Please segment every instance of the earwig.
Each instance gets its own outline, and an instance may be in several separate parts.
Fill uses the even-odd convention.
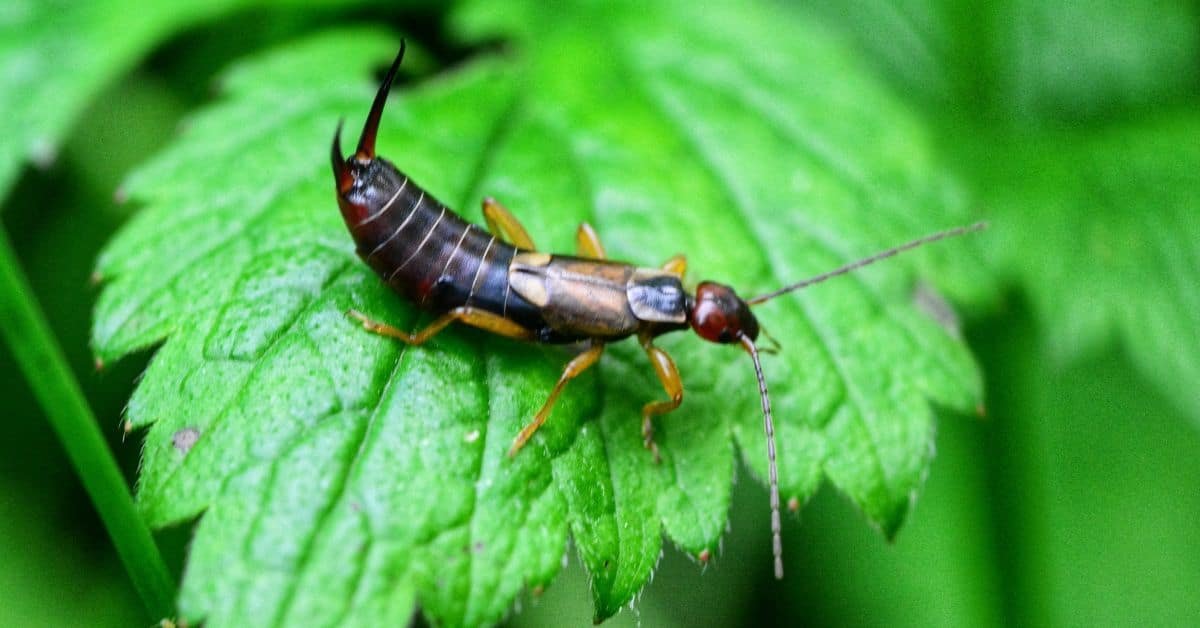
[[[984,229],[985,222],[939,232],[884,251],[817,276],[744,301],[727,285],[704,280],[690,294],[683,285],[686,257],[673,257],[660,268],[647,268],[608,260],[596,232],[585,222],[577,230],[578,256],[556,255],[538,251],[520,222],[493,198],[482,201],[487,230],[465,221],[375,152],[375,140],[385,102],[405,52],[404,42],[378,91],[353,154],[346,159],[340,147],[341,122],[333,138],[331,157],[338,204],[361,258],[394,290],[439,316],[413,334],[349,310],[366,330],[418,346],[454,322],[462,323],[510,338],[539,343],[581,343],[584,349],[570,360],[539,411],[514,439],[508,456],[515,456],[547,418],[565,385],[597,362],[606,344],[636,335],[669,398],[646,403],[642,410],[642,441],[657,463],[659,455],[653,436],[653,418],[680,407],[684,388],[673,358],[653,343],[663,333],[691,328],[701,338],[719,344],[737,344],[751,356],[759,388],[767,447],[773,553],[776,578],[783,577],[779,488],[772,410],[756,342],[761,329],[750,307],[928,243]]]

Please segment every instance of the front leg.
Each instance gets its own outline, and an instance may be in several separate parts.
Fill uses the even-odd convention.
[[[677,254],[663,264],[662,269],[681,278],[686,274],[687,264],[686,256],[682,254]]]
[[[653,345],[653,340],[649,335],[643,334],[638,337],[669,399],[665,400],[648,402],[643,407],[642,431],[644,446],[652,452],[655,462],[659,463],[661,459],[657,445],[653,439],[653,417],[671,412],[680,406],[683,396],[683,384],[674,361],[665,351]]]

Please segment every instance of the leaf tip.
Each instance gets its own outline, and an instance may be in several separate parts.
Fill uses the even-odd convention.
[[[619,595],[613,589],[613,575],[609,570],[611,563],[606,560],[602,570],[593,570],[589,567],[592,578],[593,604],[595,609],[593,617],[593,623],[598,624],[608,619],[618,613],[624,604]]]
[[[884,535],[886,540],[889,544],[894,543],[898,534],[906,519],[909,511],[912,500],[910,499],[898,505],[887,513],[878,521],[881,531]]]

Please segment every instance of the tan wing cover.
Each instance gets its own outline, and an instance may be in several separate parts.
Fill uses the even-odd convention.
[[[560,332],[598,338],[627,336],[637,331],[640,322],[630,309],[627,296],[627,286],[636,269],[626,264],[568,257],[559,257],[537,252],[523,252],[514,257],[509,270],[509,280],[513,290],[523,298],[542,309],[542,315],[550,326]]]

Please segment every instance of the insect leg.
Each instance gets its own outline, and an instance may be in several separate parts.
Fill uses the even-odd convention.
[[[642,433],[645,447],[651,451],[656,462],[660,461],[659,451],[653,439],[653,417],[671,412],[681,405],[683,394],[683,383],[674,362],[666,352],[652,344],[653,340],[648,334],[639,335],[639,340],[649,359],[669,399],[668,400],[647,402],[643,407]]]
[[[679,254],[672,257],[663,264],[662,269],[667,272],[683,277],[686,272],[687,264],[686,256],[682,254]]]
[[[593,259],[606,259],[606,253],[597,233],[591,225],[586,222],[582,222],[579,226],[576,236],[577,244],[577,250],[580,256]]]
[[[604,344],[598,341],[593,340],[590,347],[576,356],[568,363],[547,399],[532,421],[522,429],[515,439],[508,453],[509,457],[514,457],[545,421],[562,390],[569,381],[582,373],[598,361],[604,349]]]
[[[489,231],[493,234],[521,249],[530,250],[537,250],[532,239],[516,217],[493,198],[488,197],[483,200],[482,205],[483,214]]]
[[[500,335],[517,339],[530,340],[536,336],[533,332],[502,316],[483,310],[467,306],[461,306],[453,309],[439,317],[425,327],[414,333],[406,332],[385,323],[375,321],[355,310],[349,310],[347,314],[361,323],[364,329],[370,332],[397,339],[410,345],[421,345],[438,333],[451,323],[456,321]]]

